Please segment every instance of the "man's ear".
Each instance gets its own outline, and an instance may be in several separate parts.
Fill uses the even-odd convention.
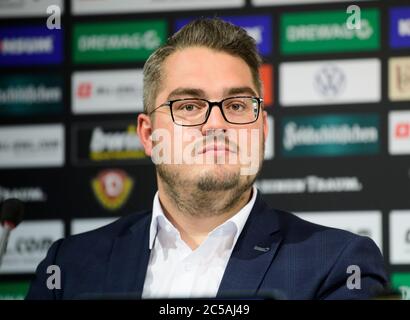
[[[151,137],[152,131],[152,127],[151,118],[146,114],[142,113],[138,115],[137,120],[137,134],[144,148],[145,154],[150,157],[151,157],[152,151],[152,141]]]
[[[263,116],[263,128],[264,140],[267,141],[269,130],[269,125],[267,112],[264,109],[262,114]]]

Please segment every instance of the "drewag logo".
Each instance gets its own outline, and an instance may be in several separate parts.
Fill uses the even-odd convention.
[[[349,29],[346,24],[346,14],[345,10],[327,11],[289,13],[282,15],[280,23],[280,33],[281,51],[285,54],[298,54],[309,53],[332,52],[362,51],[369,50],[377,50],[380,45],[380,36],[379,13],[377,9],[361,9],[361,28],[357,29]]]
[[[4,27],[0,28],[0,66],[38,65],[39,64],[57,64],[61,62],[63,58],[62,49],[62,29],[54,29],[50,30],[45,26]]]
[[[73,34],[73,60],[77,63],[93,63],[116,62],[144,61],[157,48],[164,43],[166,36],[166,22],[161,20],[153,20],[151,21],[135,22],[131,21],[127,22],[91,23],[74,25]]]
[[[284,157],[310,157],[360,155],[369,155],[378,154],[380,147],[380,120],[378,115],[374,114],[334,114],[330,115],[302,116],[283,118],[281,126],[281,152]]]

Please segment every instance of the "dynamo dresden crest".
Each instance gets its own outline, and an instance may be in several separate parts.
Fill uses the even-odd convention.
[[[133,180],[129,177],[125,171],[118,169],[109,169],[100,172],[97,177],[92,180],[91,184],[95,195],[98,200],[103,207],[108,210],[116,210],[120,208],[124,205],[128,198],[130,194],[133,187]]]

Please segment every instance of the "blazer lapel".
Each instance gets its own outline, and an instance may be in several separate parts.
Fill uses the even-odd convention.
[[[258,193],[257,199],[241,234],[236,244],[229,260],[217,294],[217,298],[238,296],[245,297],[250,297],[255,296],[267,270],[269,268],[282,239],[279,229],[279,225],[277,212],[269,208]]]
[[[146,273],[150,255],[149,244],[149,227],[152,215],[150,214],[143,217],[134,224],[125,234],[120,236],[115,240],[109,262],[109,267],[104,290],[106,295],[116,296],[126,298],[133,298],[137,299],[141,298]]]

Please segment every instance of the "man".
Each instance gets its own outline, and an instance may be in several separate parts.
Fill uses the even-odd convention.
[[[263,159],[264,145],[268,132],[267,114],[263,109],[262,89],[258,71],[261,61],[254,41],[243,29],[217,19],[199,19],[187,25],[172,37],[148,59],[144,67],[144,101],[145,113],[138,116],[138,134],[147,154],[156,163],[158,191],[154,198],[152,210],[127,216],[103,228],[57,241],[50,249],[47,256],[39,266],[27,298],[32,299],[62,299],[107,297],[144,298],[206,297],[265,297],[291,299],[353,299],[370,298],[385,286],[387,281],[380,252],[372,240],[344,231],[308,223],[291,214],[269,208],[253,185]],[[62,277],[61,289],[47,289],[47,268],[50,264],[60,266]]]

